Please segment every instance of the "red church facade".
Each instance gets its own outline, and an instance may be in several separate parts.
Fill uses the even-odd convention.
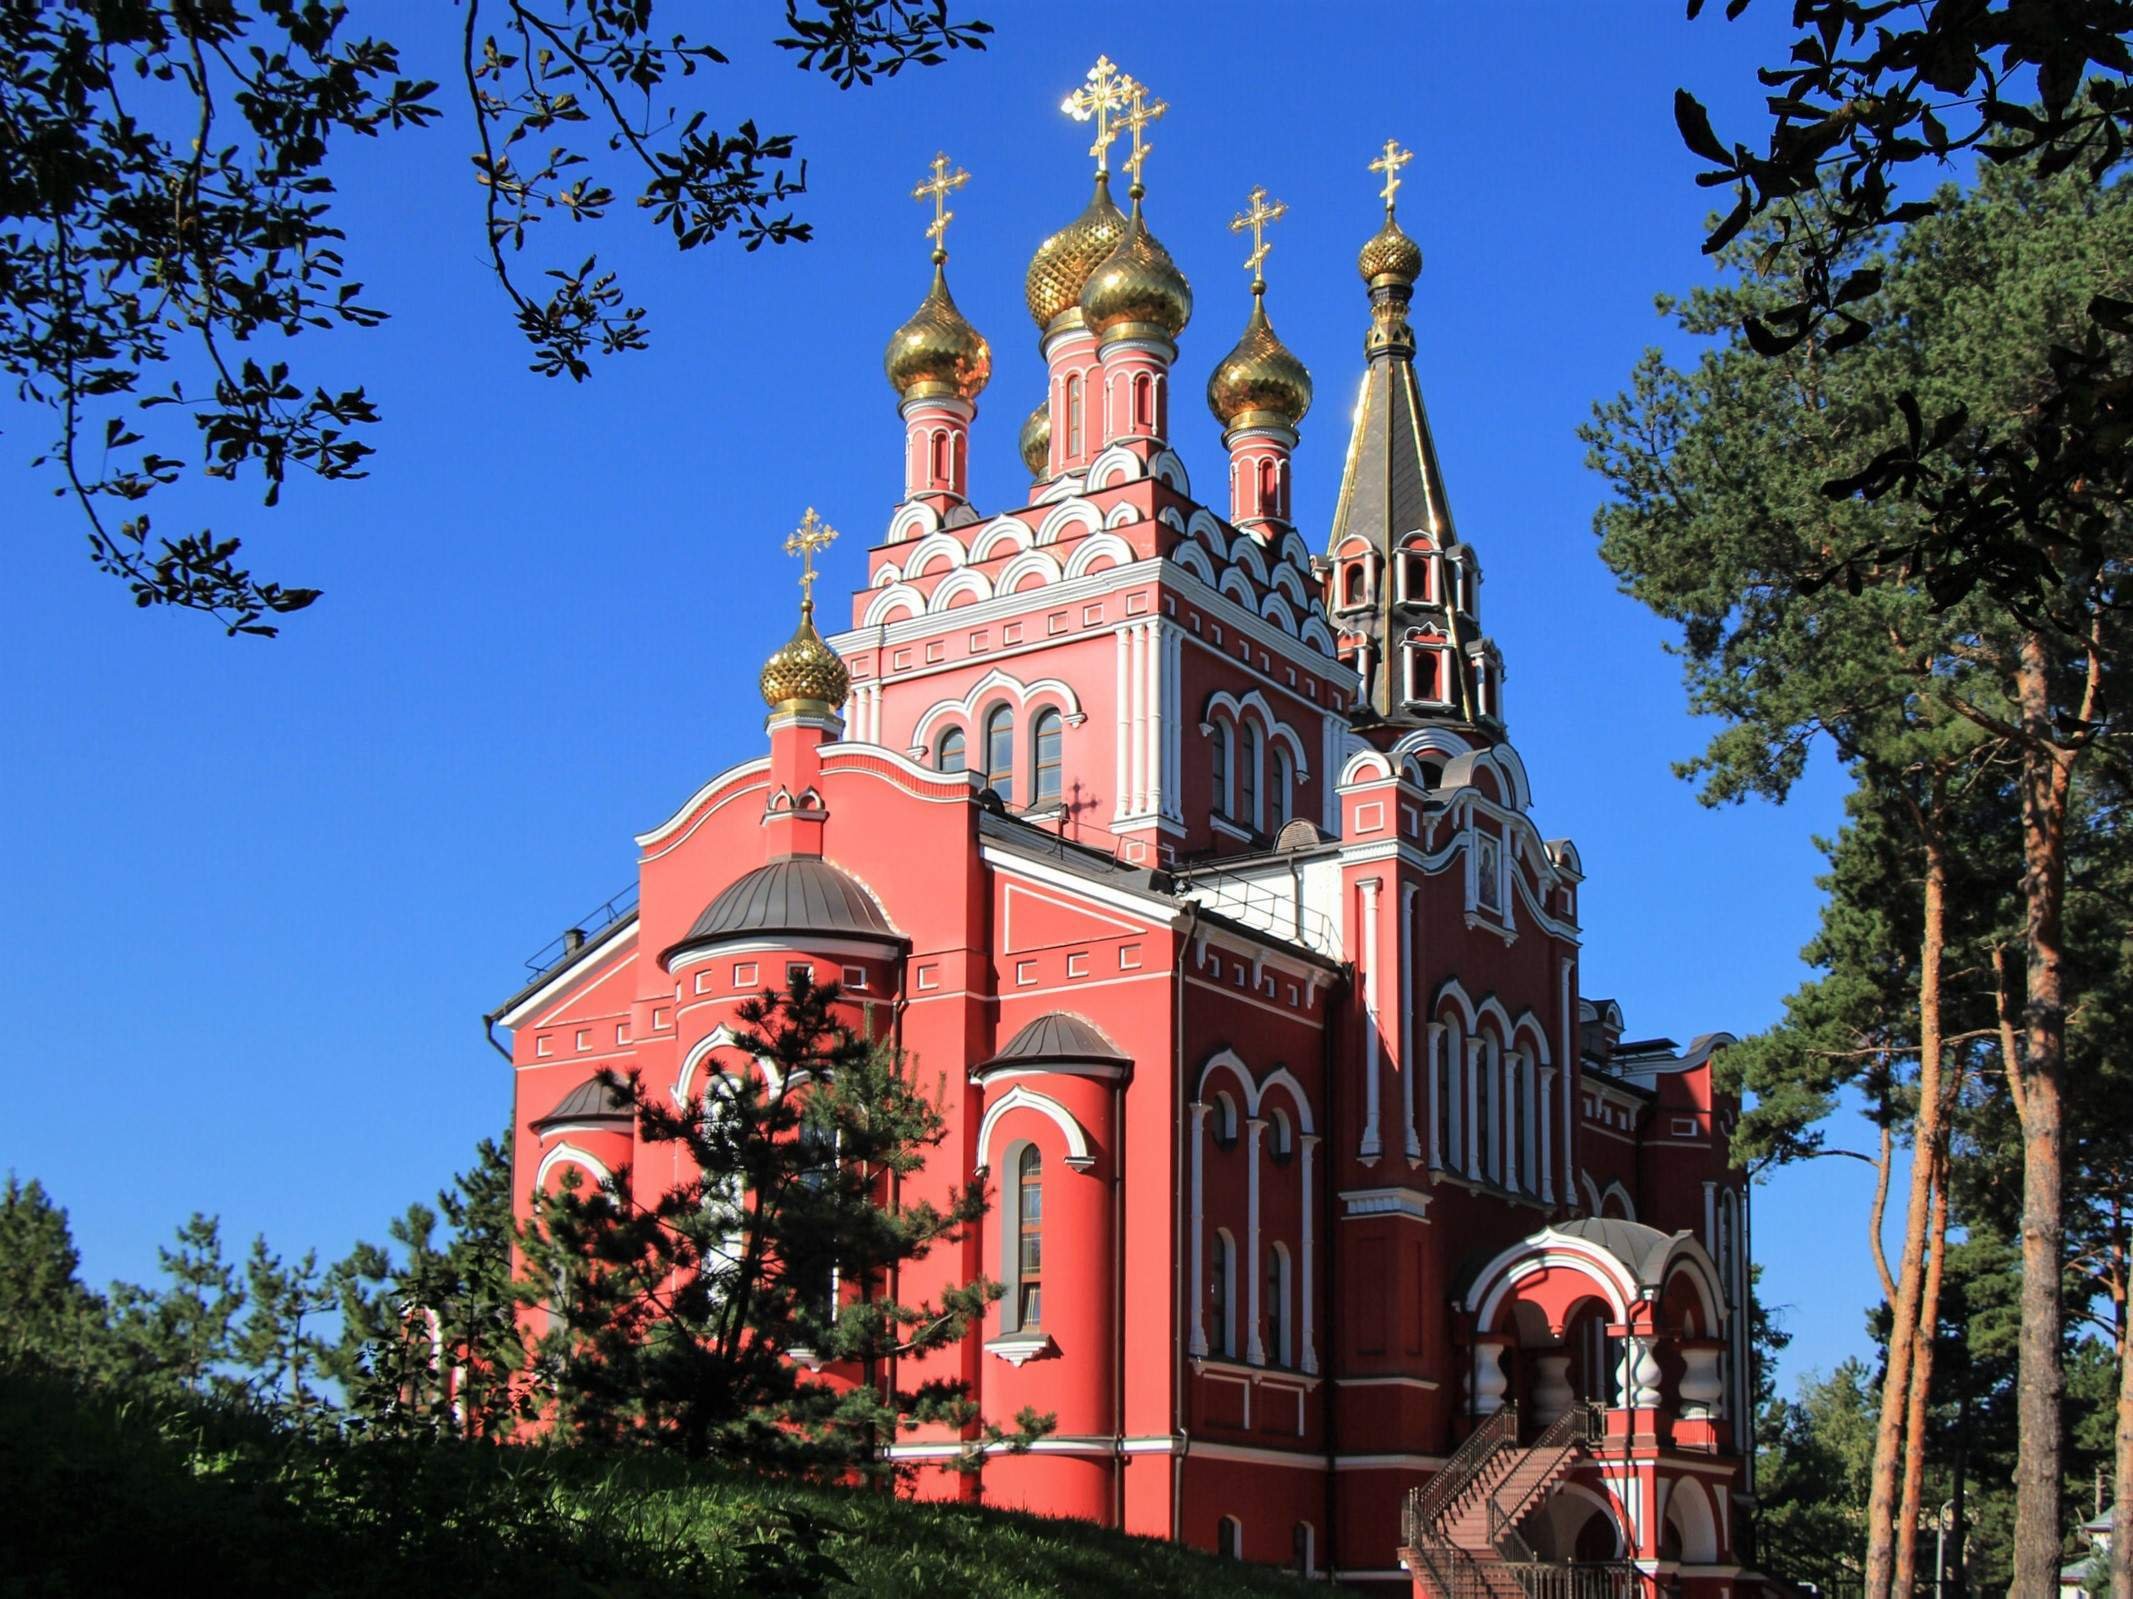
[[[1525,767],[1506,736],[1502,662],[1480,628],[1480,562],[1454,526],[1414,374],[1406,313],[1421,257],[1393,218],[1401,155],[1387,146],[1384,226],[1364,248],[1367,372],[1333,529],[1311,540],[1289,522],[1290,463],[1311,380],[1273,333],[1257,271],[1245,334],[1206,386],[1230,459],[1225,501],[1201,503],[1171,442],[1177,346],[1193,297],[1142,215],[1139,86],[1092,73],[1100,160],[1109,123],[1135,134],[1130,209],[1117,209],[1102,171],[1088,209],[1040,247],[1027,283],[1050,383],[1022,433],[1030,503],[983,514],[968,499],[968,462],[990,351],[953,305],[938,249],[933,288],[887,353],[906,431],[904,495],[839,632],[802,628],[764,670],[768,741],[639,838],[637,904],[567,950],[492,1019],[511,1033],[522,1204],[570,1169],[655,1193],[681,1175],[583,1088],[600,1067],[632,1070],[680,1104],[718,1074],[764,1070],[731,1048],[737,1005],[800,967],[843,986],[855,1027],[895,1041],[951,1124],[927,1181],[987,1180],[993,1208],[957,1251],[907,1271],[900,1296],[983,1274],[1007,1288],[982,1333],[920,1372],[957,1377],[1003,1426],[1028,1405],[1058,1422],[1034,1448],[920,1484],[1329,1575],[1363,1592],[1736,1594],[1761,1590],[1748,1565],[1747,1197],[1711,1064],[1723,1037],[1625,1042],[1618,1008],[1579,993],[1579,855],[1536,829]],[[919,1433],[893,1447],[903,1459],[953,1460],[972,1438]]]

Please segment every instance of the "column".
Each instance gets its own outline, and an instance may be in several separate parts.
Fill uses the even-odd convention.
[[[1543,1066],[1540,1071],[1538,1118],[1540,1134],[1540,1196],[1545,1203],[1554,1201],[1553,1119],[1553,1095],[1556,1070],[1551,1066]]]
[[[1473,1351],[1472,1408],[1474,1416],[1481,1417],[1491,1415],[1503,1407],[1508,1386],[1508,1377],[1501,1365],[1502,1347],[1492,1335],[1477,1339]]]
[[[1259,1116],[1247,1119],[1248,1205],[1246,1259],[1246,1301],[1248,1324],[1245,1358],[1249,1364],[1262,1365],[1265,1361],[1261,1322],[1261,1296],[1263,1273],[1260,1262],[1260,1200],[1261,1144],[1267,1121]]]
[[[1426,1075],[1428,1142],[1428,1164],[1433,1173],[1442,1170],[1442,1152],[1448,1143],[1446,1132],[1449,1107],[1440,1104],[1439,1082],[1445,1039],[1446,1025],[1433,1020],[1426,1025],[1427,1046]]]
[[[1300,1368],[1309,1375],[1318,1371],[1314,1337],[1315,1312],[1314,1229],[1315,1188],[1314,1175],[1315,1151],[1320,1139],[1316,1134],[1301,1134],[1298,1140],[1301,1146],[1302,1218],[1300,1308]]]
[[[1113,719],[1115,724],[1114,821],[1118,821],[1130,814],[1130,798],[1128,780],[1128,753],[1129,701],[1131,692],[1129,630],[1122,627],[1114,633],[1116,648],[1115,698]]]
[[[1480,1154],[1479,1077],[1485,1066],[1485,1041],[1477,1036],[1466,1039],[1466,1056],[1462,1094],[1463,1143],[1465,1152],[1464,1170],[1468,1176],[1481,1176]]]
[[[1525,1126],[1528,1119],[1528,1095],[1525,1077],[1525,1055],[1522,1050],[1504,1050],[1501,1095],[1504,1131],[1501,1170],[1504,1187],[1515,1192],[1523,1191],[1528,1181],[1527,1158],[1524,1143]]]
[[[1362,987],[1366,1010],[1365,1122],[1358,1155],[1368,1164],[1375,1161],[1380,1152],[1380,1060],[1382,1052],[1381,1027],[1377,998],[1379,945],[1377,906],[1380,878],[1364,878],[1359,883],[1362,899],[1361,909],[1363,954]]]
[[[1189,1289],[1190,1307],[1190,1354],[1203,1359],[1209,1352],[1204,1326],[1205,1280],[1204,1260],[1205,1230],[1203,1213],[1205,1122],[1209,1107],[1203,1102],[1190,1103],[1192,1150],[1190,1180],[1191,1200],[1191,1248],[1192,1278]]]
[[[1130,645],[1131,725],[1129,737],[1131,753],[1131,782],[1129,788],[1129,814],[1140,815],[1146,810],[1147,773],[1146,768],[1146,708],[1145,687],[1147,676],[1145,624],[1137,624],[1130,631]]]
[[[1575,1137],[1579,1050],[1572,990],[1572,962],[1567,956],[1559,960],[1559,985],[1563,1042],[1562,1143],[1564,1191],[1566,1201],[1574,1205],[1577,1201],[1578,1191]]]
[[[1416,1097],[1414,1083],[1418,1063],[1414,1047],[1416,1031],[1412,995],[1415,942],[1415,905],[1419,892],[1418,884],[1401,885],[1401,916],[1395,954],[1399,962],[1400,994],[1399,1047],[1400,1053],[1404,1148],[1410,1167],[1421,1164],[1422,1153],[1417,1133],[1415,1114]]]

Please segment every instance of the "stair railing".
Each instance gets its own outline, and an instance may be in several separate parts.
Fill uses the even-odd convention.
[[[1569,1406],[1544,1429],[1524,1455],[1527,1461],[1542,1461],[1545,1468],[1528,1476],[1517,1498],[1507,1506],[1492,1492],[1487,1506],[1490,1541],[1513,1572],[1529,1599],[1567,1599],[1612,1592],[1612,1569],[1595,1568],[1574,1573],[1568,1563],[1543,1562],[1518,1530],[1519,1523],[1532,1511],[1555,1479],[1562,1464],[1571,1455],[1604,1437],[1605,1410],[1596,1403],[1584,1402]]]
[[[1484,1419],[1424,1486],[1410,1490],[1405,1508],[1402,1542],[1417,1549],[1430,1540],[1427,1532],[1471,1486],[1497,1450],[1517,1440],[1517,1414],[1515,1404],[1507,1403]]]

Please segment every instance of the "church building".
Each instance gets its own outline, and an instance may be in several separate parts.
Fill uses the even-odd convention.
[[[1395,214],[1405,152],[1389,141],[1373,162],[1383,210],[1359,215],[1363,377],[1330,528],[1293,524],[1292,463],[1314,386],[1269,316],[1265,230],[1284,210],[1256,189],[1234,227],[1253,241],[1241,334],[1203,382],[1227,459],[1227,483],[1198,498],[1181,453],[1179,342],[1195,303],[1144,205],[1145,130],[1164,107],[1103,59],[1067,107],[1096,132],[1094,194],[1030,259],[1025,292],[1048,383],[1020,430],[1026,503],[981,509],[968,496],[971,449],[1007,447],[976,425],[992,355],[948,291],[945,199],[965,177],[939,158],[917,194],[934,208],[932,284],[885,354],[903,430],[903,498],[871,550],[845,626],[816,628],[809,584],[798,630],[763,667],[766,737],[636,839],[638,883],[618,911],[579,932],[490,1020],[511,1033],[521,1207],[568,1170],[663,1188],[592,1075],[619,1068],[684,1104],[718,1074],[763,1070],[732,1047],[738,1006],[799,968],[842,987],[854,1029],[892,1041],[941,1094],[950,1132],[921,1182],[986,1181],[992,1208],[961,1245],[906,1271],[900,1298],[983,1274],[1006,1287],[981,1332],[930,1361],[1006,1429],[1026,1406],[1057,1417],[1051,1435],[967,1473],[921,1473],[918,1491],[1071,1516],[1389,1595],[1730,1598],[1763,1590],[1751,1568],[1748,1188],[1728,1151],[1737,1105],[1713,1080],[1724,1035],[1634,1038],[1615,1002],[1580,990],[1580,854],[1543,831],[1510,727],[1506,664],[1485,629],[1481,556],[1457,527],[1417,379],[1410,312],[1423,257]],[[977,1436],[918,1432],[891,1446],[900,1459],[952,1462]],[[832,534],[812,511],[791,543],[808,570]],[[1125,209],[1108,165],[1124,137]]]

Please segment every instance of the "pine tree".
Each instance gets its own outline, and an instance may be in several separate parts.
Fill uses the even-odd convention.
[[[329,1411],[328,1397],[318,1385],[325,1372],[329,1351],[321,1322],[336,1307],[338,1296],[319,1267],[315,1249],[289,1264],[270,1250],[263,1236],[255,1239],[245,1269],[247,1312],[234,1344],[235,1358],[252,1372],[247,1386],[254,1398],[303,1428],[321,1424]]]
[[[247,1300],[234,1264],[224,1259],[218,1219],[197,1212],[176,1230],[175,1246],[158,1249],[164,1285],[154,1290],[115,1282],[110,1297],[113,1329],[125,1352],[128,1380],[142,1387],[177,1390],[199,1395],[230,1395],[240,1387],[225,1369],[234,1354],[236,1321]]]
[[[0,1195],[0,1363],[13,1366],[29,1363],[77,1375],[96,1375],[108,1369],[115,1355],[105,1324],[106,1306],[101,1298],[78,1281],[79,1254],[73,1243],[66,1210],[56,1206],[36,1178],[24,1184],[11,1172]]]

